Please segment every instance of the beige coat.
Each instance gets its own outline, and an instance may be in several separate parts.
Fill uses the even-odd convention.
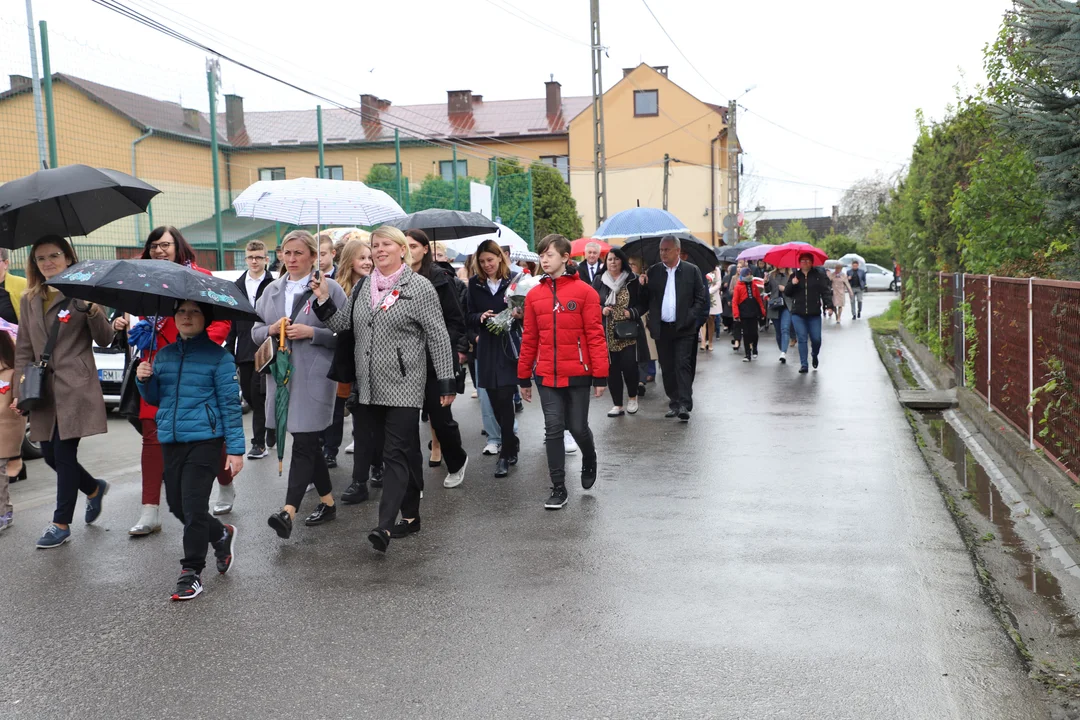
[[[0,392],[0,459],[17,457],[21,455],[22,445],[25,432],[25,418],[10,410],[9,406],[14,393],[14,385],[8,385],[4,392]],[[2,368],[0,372],[0,383],[14,383],[14,370],[10,368]]]
[[[58,426],[60,440],[86,437],[107,432],[106,410],[92,348],[93,340],[104,347],[112,341],[114,332],[102,308],[75,300],[68,305],[70,312],[69,321],[61,325],[51,361],[52,372],[47,374],[45,407],[30,413],[31,440],[38,441],[51,441],[54,426]],[[38,360],[47,342],[50,328],[58,321],[58,305],[64,296],[58,293],[46,311],[43,307],[43,299],[24,296],[21,301],[20,324],[16,349],[16,367],[20,369]],[[19,376],[15,377],[16,395]]]

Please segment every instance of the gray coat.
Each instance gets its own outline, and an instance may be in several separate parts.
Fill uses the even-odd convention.
[[[443,396],[455,394],[452,350],[438,295],[429,281],[405,267],[394,288],[400,295],[386,310],[372,307],[369,280],[360,291],[355,304],[350,297],[340,300],[334,295],[317,308],[320,316],[325,318],[326,326],[337,332],[353,331],[355,339],[356,384],[359,404],[422,408],[427,377],[427,358],[430,353]]]
[[[314,335],[311,340],[289,341],[293,369],[289,383],[291,389],[287,427],[289,433],[321,432],[332,424],[337,383],[327,378],[333,358],[336,341],[335,334],[320,321],[314,310],[306,312],[302,308],[294,322],[314,327]],[[257,346],[268,338],[269,327],[283,317],[291,316],[293,308],[285,309],[286,273],[265,289],[255,308],[263,321],[254,325],[250,335]],[[267,375],[266,414],[268,426],[274,427],[276,381]],[[325,279],[330,291],[330,297],[342,304],[348,299],[336,281]],[[313,295],[310,300],[314,306],[315,299]]]

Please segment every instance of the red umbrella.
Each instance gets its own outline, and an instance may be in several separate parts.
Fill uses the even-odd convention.
[[[768,251],[764,257],[765,262],[776,267],[787,268],[798,268],[800,255],[809,254],[813,256],[814,265],[822,265],[829,258],[825,252],[807,243],[797,242],[791,242],[776,246]]]
[[[586,245],[594,242],[600,246],[602,254],[607,254],[611,247],[610,245],[602,241],[592,239],[594,238],[583,237],[572,242],[571,247],[571,255],[573,256],[584,255]]]

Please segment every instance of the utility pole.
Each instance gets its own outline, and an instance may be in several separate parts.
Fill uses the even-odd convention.
[[[32,85],[35,113],[39,163],[40,167],[48,167],[47,159],[46,138],[42,95],[41,80],[39,73],[37,48],[33,18],[32,0],[26,0],[26,11],[30,53],[31,57]]]
[[[598,226],[607,219],[606,166],[604,135],[603,100],[603,89],[601,71],[603,49],[600,38],[599,11],[599,0],[590,0],[591,20],[593,136],[594,142],[593,156],[596,222]]]
[[[215,217],[215,228],[218,270],[226,269],[224,255],[219,173],[218,145],[216,119],[217,96],[217,86],[220,81],[220,64],[216,58],[207,58],[206,65],[210,111],[209,115],[211,143],[213,194]]]
[[[662,209],[666,211],[668,210],[669,169],[670,158],[668,153],[665,152],[663,164],[663,190]]]
[[[734,244],[739,241],[739,231],[737,219],[739,211],[739,179],[738,156],[738,143],[736,137],[736,119],[737,103],[733,99],[728,106],[728,130],[727,134],[728,154],[728,204],[727,211],[735,220],[732,229]]]

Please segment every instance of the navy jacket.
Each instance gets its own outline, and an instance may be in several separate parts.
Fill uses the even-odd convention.
[[[228,455],[243,455],[245,451],[245,436],[236,367],[231,355],[227,350],[213,342],[205,332],[189,340],[179,339],[158,351],[154,361],[154,374],[144,382],[139,380],[137,386],[145,402],[157,407],[156,419],[158,438],[161,443],[188,443],[224,438]]]
[[[857,278],[862,290],[867,290],[867,272],[861,267],[857,269],[849,268],[846,272],[854,290],[855,287],[856,276]]]

